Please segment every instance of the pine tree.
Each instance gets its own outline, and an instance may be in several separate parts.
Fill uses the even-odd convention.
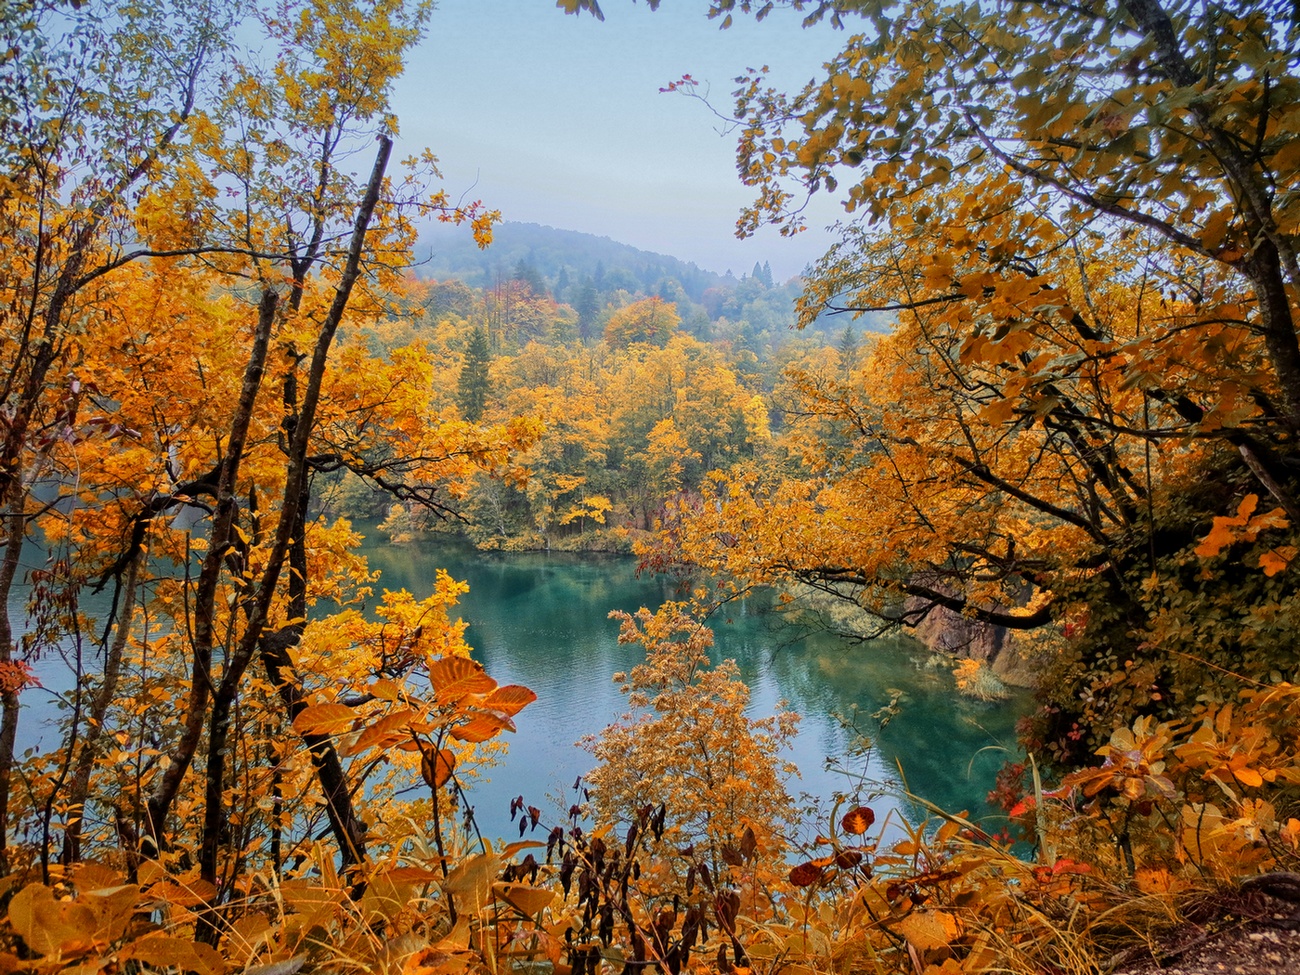
[[[526,284],[534,295],[541,296],[547,294],[546,284],[537,268],[529,260],[521,259],[517,262],[512,275],[512,279]]]
[[[474,326],[465,351],[465,358],[459,376],[457,400],[463,418],[470,422],[477,422],[482,418],[490,391],[489,369],[490,355],[486,334],[480,326]]]
[[[839,355],[841,370],[845,373],[851,372],[857,365],[860,354],[860,341],[851,324],[846,326],[840,337],[837,347]]]
[[[596,332],[597,316],[600,309],[597,288],[591,279],[586,279],[580,289],[573,307],[579,316],[578,327],[580,337],[584,342]]]

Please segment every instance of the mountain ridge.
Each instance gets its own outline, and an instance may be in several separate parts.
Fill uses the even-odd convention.
[[[552,288],[558,280],[575,285],[590,277],[597,286],[627,286],[629,290],[654,291],[663,279],[674,279],[697,302],[708,288],[732,284],[741,279],[730,273],[722,274],[670,255],[645,250],[609,237],[528,222],[506,221],[495,227],[493,245],[481,251],[462,228],[438,224],[421,231],[416,250],[416,270],[420,277],[439,279],[454,278],[474,287],[488,287],[514,274],[521,264],[535,270]],[[619,276],[622,271],[630,279],[625,282],[601,282],[605,275]]]

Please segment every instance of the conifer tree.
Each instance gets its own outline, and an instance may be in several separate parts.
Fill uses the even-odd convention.
[[[599,309],[599,298],[597,288],[589,277],[584,282],[580,289],[574,306],[579,316],[578,327],[579,335],[584,341],[590,338],[596,331],[596,320]]]
[[[457,400],[463,419],[476,423],[482,418],[490,390],[489,370],[490,354],[486,335],[481,326],[475,326],[471,332],[459,378]]]
[[[837,347],[839,355],[841,370],[846,373],[852,372],[858,364],[860,353],[860,343],[858,337],[851,324],[848,324],[841,334]]]

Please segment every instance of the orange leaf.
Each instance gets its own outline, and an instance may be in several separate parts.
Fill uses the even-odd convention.
[[[1249,787],[1258,787],[1262,786],[1264,781],[1261,775],[1252,768],[1232,768],[1232,775],[1241,783]]]
[[[408,739],[410,721],[415,712],[409,709],[403,709],[383,717],[363,729],[354,744],[340,750],[346,755],[357,754],[373,747],[388,748]]]
[[[875,821],[875,814],[869,807],[859,806],[845,814],[840,823],[840,827],[844,832],[854,835],[860,835],[866,832]]]
[[[349,731],[356,716],[354,711],[345,705],[333,703],[308,706],[293,719],[293,728],[301,735],[330,736]]]
[[[508,685],[495,689],[483,702],[483,706],[506,715],[514,715],[538,698],[536,693],[523,685]]]
[[[394,884],[417,883],[415,884],[439,881],[443,878],[441,873],[421,867],[411,866],[398,866],[385,871],[382,875],[385,879]]]
[[[504,730],[515,731],[515,726],[508,717],[484,712],[475,712],[474,718],[451,729],[451,735],[458,740],[477,743],[489,740]]]
[[[955,917],[945,912],[927,911],[915,911],[894,924],[898,931],[904,935],[910,946],[914,946],[919,951],[930,951],[945,947],[958,937],[960,929]]]
[[[185,971],[197,972],[201,975],[217,975],[224,972],[224,963],[216,949],[209,945],[179,938],[148,935],[122,948],[119,959],[140,961],[150,966],[162,968],[175,968]]]
[[[485,673],[481,665],[467,658],[452,656],[443,656],[431,662],[428,669],[429,679],[439,698],[444,703],[457,700],[472,694],[488,694],[497,688],[497,682]]]
[[[1290,563],[1294,560],[1297,554],[1297,549],[1293,546],[1280,546],[1268,552],[1261,554],[1259,558],[1259,567],[1264,570],[1266,576],[1272,577],[1285,570]]]
[[[169,880],[153,884],[147,892],[150,897],[159,898],[174,906],[187,907],[194,907],[210,902],[216,898],[217,890],[213,885],[199,878],[184,882],[177,882]]]
[[[1000,398],[991,401],[981,408],[979,415],[982,422],[992,425],[999,425],[1015,419],[1015,401],[1009,398]]]

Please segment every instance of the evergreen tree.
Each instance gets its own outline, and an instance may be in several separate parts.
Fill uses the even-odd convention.
[[[547,290],[544,280],[535,266],[527,260],[521,258],[516,265],[512,277],[515,281],[520,281],[526,284],[534,295],[541,296],[547,294]]]
[[[490,393],[489,369],[490,355],[486,334],[481,326],[475,326],[471,332],[466,348],[464,361],[459,376],[457,400],[463,418],[470,422],[479,422],[485,410],[487,398]]]
[[[851,372],[857,365],[860,354],[860,344],[859,339],[851,324],[848,324],[841,334],[837,347],[840,361],[841,370],[846,373]]]
[[[774,286],[770,262],[764,261],[762,269],[762,281],[769,288]]]
[[[588,340],[597,330],[597,318],[600,308],[597,288],[590,278],[585,280],[580,289],[573,307],[579,316],[578,325],[579,337],[584,341]]]

